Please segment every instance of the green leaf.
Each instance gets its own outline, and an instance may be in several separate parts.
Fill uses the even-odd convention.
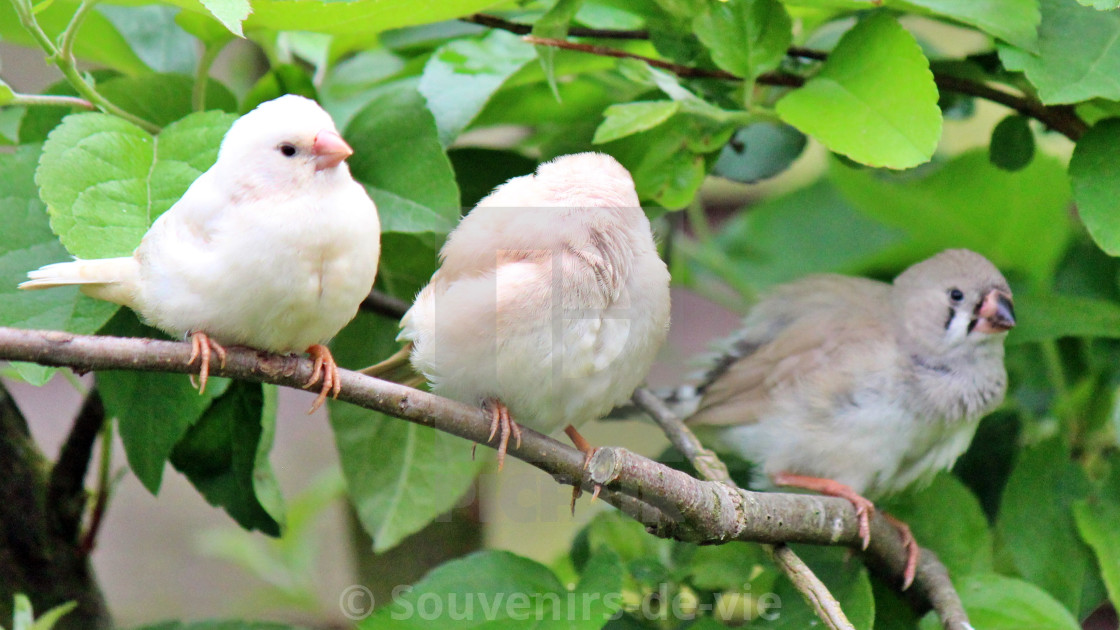
[[[750,293],[812,273],[828,272],[857,273],[870,271],[874,267],[890,266],[889,253],[902,250],[908,243],[906,233],[873,220],[856,211],[828,181],[821,180],[816,183],[764,201],[747,212],[736,212],[710,244],[702,244],[695,257],[696,261],[732,286],[746,285],[745,293]],[[921,256],[923,252],[899,256],[898,265]],[[788,256],[789,251],[799,251],[799,256]]]
[[[13,613],[13,630],[29,630],[33,622],[33,608],[29,598],[24,593],[16,593],[14,596]]]
[[[175,7],[158,5],[125,7],[102,4],[94,9],[105,16],[128,41],[144,63],[157,72],[192,72],[197,63],[196,41],[176,23],[176,15],[181,11]]]
[[[431,233],[417,233],[383,232],[381,239],[381,262],[378,270],[377,286],[389,293],[410,301],[429,281],[439,265],[437,240]]]
[[[199,0],[204,7],[233,34],[239,37],[244,37],[242,24],[252,11],[249,0]]]
[[[920,180],[912,176],[880,177],[874,172],[837,166],[831,170],[832,181],[854,207],[885,224],[907,231],[914,241],[934,251],[950,247],[966,247],[985,255],[1003,270],[1017,269],[1027,274],[1040,287],[1049,283],[1071,233],[1068,209],[1070,194],[1062,166],[1057,160],[1040,154],[1025,169],[1012,173],[991,166],[984,149],[959,154],[951,161],[928,170]]]
[[[1004,551],[1011,560],[1019,575],[1047,591],[1068,609],[1078,610],[1085,573],[1093,568],[1089,551],[1079,538],[1071,512],[1071,505],[1085,497],[1088,491],[1088,483],[1081,469],[1071,462],[1068,450],[1059,438],[1053,438],[1021,452],[1004,492],[999,512],[997,531]]]
[[[613,578],[620,574],[616,559],[601,554],[588,563],[584,577],[574,591],[569,591],[550,569],[534,561],[503,551],[482,551],[442,565],[358,624],[358,628],[367,629],[445,628],[449,630],[475,628],[485,619],[485,628],[515,628],[599,630],[622,603]]]
[[[1120,101],[1120,12],[1101,12],[1079,4],[1074,0],[1040,0],[1042,20],[1039,30],[1037,54],[1009,46],[999,46],[999,58],[1009,70],[1025,72],[1028,79],[1038,90],[1038,95],[1044,104],[1074,103],[1098,97]]]
[[[457,504],[474,482],[484,458],[475,461],[471,455],[471,443],[445,433],[366,410],[353,405],[330,401],[330,418],[350,497],[362,524],[373,539],[375,552],[387,550]],[[340,365],[359,367],[396,352],[397,322],[361,312],[334,340],[335,356]],[[418,255],[415,248],[409,254]],[[371,452],[380,454],[371,458]]]
[[[90,110],[73,107],[32,107],[26,109],[25,114],[20,121],[18,136],[21,143],[25,144],[45,142],[50,132],[61,123],[62,119],[71,114],[80,113],[86,113]],[[78,96],[77,91],[64,79],[52,83],[40,92],[44,94],[70,96]],[[99,83],[122,75],[114,71],[103,69],[97,69],[90,72],[86,75]]]
[[[4,106],[12,102],[15,97],[15,93],[9,85],[0,78],[0,106]]]
[[[732,140],[724,146],[713,168],[713,174],[739,182],[752,183],[772,177],[786,170],[802,153],[806,144],[806,137],[791,126],[774,122],[759,122],[740,129],[735,134]]]
[[[1084,6],[1091,7],[1100,11],[1106,11],[1115,9],[1120,7],[1120,0],[1078,0],[1079,3]]]
[[[247,112],[264,102],[277,98],[285,94],[297,94],[313,100],[319,100],[317,92],[310,71],[303,66],[291,63],[280,63],[274,65],[263,75],[256,82],[245,97],[240,112]]]
[[[945,472],[938,475],[929,486],[917,492],[911,492],[895,498],[882,506],[884,510],[908,524],[920,545],[933,550],[949,570],[950,575],[955,577],[992,570],[992,538],[985,515],[977,499],[967,487],[951,474]]]
[[[67,331],[83,334],[92,334],[102,327],[118,309],[117,305],[83,296],[74,286],[40,291],[20,291],[15,287],[26,278],[27,272],[43,265],[67,260],[67,252],[51,232],[45,206],[39,199],[34,180],[35,169],[41,152],[40,145],[24,145],[13,153],[0,154],[0,223],[6,227],[0,231],[0,326]],[[14,367],[23,379],[37,386],[45,383],[56,370],[35,364],[15,363]]]
[[[129,43],[107,18],[96,11],[88,12],[82,23],[80,33],[74,43],[74,55],[79,59],[132,75],[150,72],[149,68],[133,51]],[[76,0],[55,0],[51,2],[37,3],[35,17],[38,24],[52,41],[56,41],[69,23],[80,3]],[[6,43],[16,44],[35,48],[38,44],[23,27],[10,2],[1,2],[0,7],[0,39]]]
[[[283,500],[268,458],[274,437],[276,417],[276,390],[271,386],[266,400],[262,384],[234,381],[205,411],[176,444],[170,456],[171,464],[186,476],[211,505],[223,508],[239,525],[248,530],[258,530],[270,536],[279,536],[284,520]]]
[[[792,40],[792,22],[784,7],[776,0],[730,0],[725,2],[711,3],[706,11],[695,18],[693,24],[695,33],[710,51],[713,60],[720,68],[752,82],[760,74],[774,69],[783,59]]]
[[[346,137],[358,150],[349,162],[354,177],[369,186],[381,218],[383,232],[426,232],[445,234],[455,226],[460,216],[459,195],[450,162],[439,140],[435,121],[427,109],[423,98],[411,82],[391,84],[372,95],[366,107],[356,114],[346,130]],[[383,265],[393,265],[392,259],[383,256]]]
[[[684,207],[691,201],[706,175],[708,168],[707,154],[715,152],[725,144],[735,128],[732,122],[721,123],[704,116],[682,113],[672,117],[665,123],[647,131],[629,135],[618,140],[600,145],[600,150],[613,156],[631,172],[640,198],[652,201],[665,208],[676,209]]]
[[[680,110],[681,105],[680,101],[645,101],[610,105],[604,112],[604,120],[596,130],[592,143],[597,144],[609,142],[629,135],[651,129],[663,123]]]
[[[165,622],[144,626],[134,630],[312,630],[307,627],[279,623],[236,620],[210,620],[206,621],[186,622],[175,621]]]
[[[418,531],[435,518],[451,509],[471,487],[484,460],[471,458],[471,443],[446,433],[345,404],[332,404],[331,419],[337,446],[353,504],[364,527],[373,539],[375,552],[382,552],[393,547],[408,535]]]
[[[957,590],[974,627],[990,630],[1077,630],[1081,627],[1068,610],[1042,590],[1028,583],[1012,578],[995,574],[978,574],[964,577],[956,581]],[[1038,542],[1047,538],[1035,539],[1036,547]]]
[[[896,7],[916,10],[921,13],[923,8],[934,14],[952,19],[975,27],[993,36],[1026,50],[1033,52],[1037,52],[1038,28],[1041,18],[1038,0],[906,0],[894,3]]]
[[[776,110],[782,120],[819,140],[831,150],[868,165],[898,169],[909,168],[928,161],[936,148],[941,131],[941,114],[937,105],[938,94],[928,62],[913,36],[900,26],[894,18],[884,13],[877,13],[863,20],[843,36],[819,72],[802,87],[792,91],[777,103]]]
[[[534,22],[531,33],[535,37],[542,38],[565,39],[571,22],[585,0],[557,0],[553,6]],[[548,84],[555,98],[559,101],[560,97],[555,77],[555,61],[558,51],[554,46],[534,46]]]
[[[576,614],[576,618],[568,618],[573,622],[583,622],[572,624],[576,628],[585,628],[589,630],[598,630],[606,620],[612,618],[621,607],[622,599],[618,595],[622,588],[622,577],[624,570],[619,556],[607,548],[592,555],[582,568],[580,579],[572,593],[574,600],[587,605]]]
[[[532,48],[525,45],[518,36],[496,29],[481,39],[461,39],[452,41],[436,50],[425,65],[418,89],[424,97],[437,125],[441,145],[447,146],[460,134],[483,109],[493,94],[515,73],[534,57]]]
[[[992,164],[1006,171],[1017,171],[1027,166],[1033,158],[1035,149],[1035,142],[1033,133],[1030,128],[1028,118],[1020,115],[1010,115],[997,124],[993,131],[989,148],[989,159]]]
[[[1114,605],[1120,602],[1120,503],[1112,496],[1102,496],[1092,501],[1081,501],[1073,504],[1073,512],[1080,535],[1095,553],[1099,567],[1110,598]]]
[[[181,74],[157,74],[140,77],[122,77],[111,79],[99,84],[99,89],[104,96],[123,109],[160,126],[166,126],[186,117],[194,111],[192,100],[194,81],[192,77]],[[205,109],[234,113],[238,111],[236,98],[224,85],[213,79],[207,79],[207,85]]]
[[[186,375],[180,374],[121,370],[97,372],[96,378],[108,416],[116,418],[129,466],[140,481],[151,493],[157,494],[160,487],[165,463],[182,436],[201,417],[215,397],[220,395],[229,385],[229,379],[211,378],[203,395],[197,392]],[[100,332],[112,336],[165,338],[158,331],[142,325],[128,309],[122,309]]]
[[[693,585],[704,590],[719,591],[741,589],[753,574],[769,567],[770,563],[758,545],[734,542],[730,544],[701,546],[696,549],[689,563],[690,580]]]
[[[168,126],[156,138],[121,118],[99,113],[70,115],[48,137],[36,176],[42,198],[48,204],[52,228],[70,253],[83,259],[130,255],[153,221],[176,202],[196,178],[213,164],[221,139],[236,117],[220,112],[203,112],[190,115]]]
[[[340,501],[345,499],[345,482],[337,466],[330,466],[309,480],[306,485],[287,505],[285,526],[280,537],[270,538],[236,527],[216,527],[207,529],[198,536],[196,548],[202,556],[217,559],[235,566],[262,585],[243,595],[247,601],[261,601],[267,598],[270,606],[292,610],[320,610],[319,586],[324,521],[334,517]]]
[[[646,532],[642,524],[618,512],[611,511],[598,513],[577,536],[573,543],[571,553],[573,564],[581,570],[594,555],[606,549],[618,555],[624,564],[629,565],[649,559],[662,559],[669,556],[675,543],[665,539],[658,538]]]
[[[467,147],[449,150],[448,154],[455,171],[456,180],[459,182],[463,206],[469,208],[474,206],[496,187],[512,178],[534,172],[538,162],[515,152],[480,148]]]
[[[1072,337],[1083,337],[1120,338],[1120,304],[1097,299],[1051,294],[1015,296],[1018,321],[1008,338],[1008,344],[1018,344]]]
[[[39,616],[31,626],[29,630],[52,630],[59,620],[77,607],[77,601],[68,601],[68,602],[55,606]]]
[[[354,0],[343,2],[324,0],[253,0],[251,13],[242,26],[247,29],[263,28],[280,31],[306,31],[336,34],[361,34],[374,35],[390,29],[449,20],[481,11],[493,6],[495,0],[446,0],[420,4],[413,2],[386,2],[382,0]],[[204,0],[208,3],[224,2],[239,8],[248,6],[248,0]]]
[[[223,45],[233,39],[233,35],[227,27],[209,14],[184,10],[179,12],[175,17],[175,22],[185,31],[199,40],[205,46],[218,46]]]
[[[1069,165],[1069,176],[1080,217],[1093,239],[1104,251],[1113,256],[1120,256],[1120,219],[1115,210],[1115,200],[1120,197],[1120,119],[1109,119],[1100,122],[1087,131],[1077,143]]]

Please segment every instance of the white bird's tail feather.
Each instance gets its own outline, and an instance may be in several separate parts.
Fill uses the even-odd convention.
[[[20,289],[33,290],[72,285],[80,285],[83,292],[92,297],[125,305],[131,305],[139,279],[139,268],[136,258],[126,257],[87,260],[77,259],[71,262],[50,264],[28,273],[28,280],[19,285]]]

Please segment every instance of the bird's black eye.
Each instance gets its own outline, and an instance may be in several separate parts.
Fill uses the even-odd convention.
[[[294,156],[298,152],[295,146],[289,143],[283,143],[278,146],[281,153],[286,157],[290,157]]]
[[[954,288],[949,291],[949,295],[950,299],[953,303],[958,303],[964,299],[964,293],[960,289]]]

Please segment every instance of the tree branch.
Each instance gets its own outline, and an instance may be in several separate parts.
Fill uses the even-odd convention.
[[[655,420],[669,438],[674,447],[685,456],[696,470],[707,480],[722,482],[737,488],[722,460],[712,451],[705,448],[697,437],[671,409],[657,396],[642,386],[636,390],[632,397],[633,402]],[[832,630],[854,630],[854,626],[846,616],[839,603],[824,584],[795,552],[786,545],[772,545],[762,544],[763,549],[795,587],[815,613]]]
[[[942,73],[935,73],[934,78],[939,90],[955,92],[984,99],[1003,105],[1040,122],[1076,142],[1089,127],[1070,106],[1047,106],[1033,99],[1003,91],[984,83]],[[548,46],[603,56],[636,59],[684,78],[709,78],[741,82],[743,78],[722,70],[691,67],[603,46],[579,43],[562,39],[540,38],[529,35],[522,38],[526,43]],[[796,88],[802,86],[806,80],[801,76],[785,73],[764,73],[755,79],[757,84]],[[787,55],[823,61],[829,56],[826,52],[793,46],[787,51]]]
[[[105,413],[100,396],[95,388],[85,400],[61,449],[58,458],[50,473],[47,495],[47,507],[52,512],[58,534],[64,539],[76,541],[86,503],[84,480],[92,457],[94,443],[104,423]]]
[[[568,483],[578,483],[588,491],[597,483],[605,485],[604,499],[642,521],[652,533],[692,542],[719,543],[734,540],[775,544],[793,542],[860,547],[860,539],[854,511],[847,501],[831,497],[743,491],[718,482],[702,481],[621,448],[601,448],[592,459],[588,470],[584,472],[582,452],[525,427],[520,446],[511,445],[508,453]],[[61,332],[0,328],[0,359],[69,367],[82,371],[118,369],[189,373],[190,344],[159,340],[76,335]],[[347,370],[341,370],[341,400],[487,445],[490,419],[481,409]],[[313,362],[300,357],[271,355],[243,348],[229,348],[225,365],[210,366],[213,375],[299,388],[309,380]],[[947,630],[965,630],[964,615],[943,567],[931,553],[924,553],[911,591],[927,604],[955,600],[959,606],[943,606],[942,619]],[[872,520],[872,541],[867,553],[870,564],[898,585],[907,554],[893,526],[877,513]]]
[[[27,422],[7,391],[0,384],[0,479],[5,480],[0,486],[0,568],[0,619],[12,619],[12,593],[24,593],[29,596],[35,609],[44,611],[67,602],[78,602],[78,608],[58,621],[57,630],[106,630],[113,627],[104,599],[98,588],[87,555],[80,553],[74,532],[59,531],[57,510],[49,501],[49,463],[39,450],[28,430]]]
[[[568,28],[568,36],[612,39],[637,40],[645,40],[649,38],[649,32],[644,30],[597,29],[593,28],[572,27]],[[493,15],[478,13],[460,19],[460,21],[476,24],[509,32],[520,35],[527,35],[532,33],[533,25],[514,22]]]

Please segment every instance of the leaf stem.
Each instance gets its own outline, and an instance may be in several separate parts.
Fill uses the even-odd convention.
[[[84,21],[86,16],[95,5],[98,0],[83,0],[73,15],[70,21],[60,37],[60,42],[58,54],[61,58],[72,64],[75,60],[73,53],[73,47],[76,39],[76,35]]]
[[[75,107],[90,110],[97,109],[90,101],[79,97],[59,95],[42,95],[14,93],[11,99],[4,105],[9,106],[46,106]]]
[[[98,92],[91,83],[79,73],[71,51],[75,35],[86,15],[94,3],[88,0],[81,4],[62,35],[62,48],[58,47],[42,29],[34,17],[30,4],[22,0],[10,0],[23,26],[47,55],[47,60],[56,65],[73,88],[87,101],[99,110],[122,118],[151,133],[157,133],[161,127],[128,112],[111,102]]]
[[[229,40],[209,43],[205,46],[203,53],[199,60],[195,75],[195,81],[192,94],[192,106],[195,111],[203,111],[205,107],[210,70],[213,64]]]

